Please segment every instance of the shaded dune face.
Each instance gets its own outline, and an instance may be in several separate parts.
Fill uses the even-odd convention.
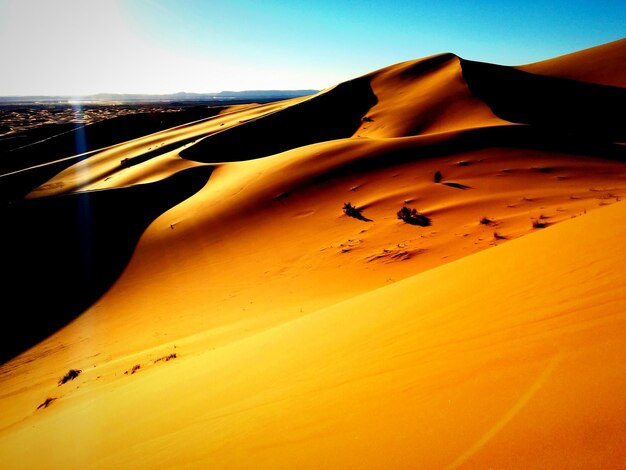
[[[0,142],[0,173],[5,173],[75,154],[91,151],[141,137],[145,135],[194,121],[214,117],[226,108],[221,106],[199,107],[175,112],[152,112],[118,116],[88,125],[74,124],[45,126],[22,133],[19,138]]]
[[[24,201],[10,206],[1,213],[3,228],[0,240],[4,268],[13,273],[4,281],[3,296],[12,309],[5,314],[11,316],[11,326],[2,328],[0,335],[1,350],[0,361],[5,361],[40,341],[72,320],[107,290],[122,271],[131,256],[137,241],[145,229],[156,217],[200,190],[208,180],[212,169],[208,166],[185,170],[159,182],[124,188],[71,194]]]
[[[337,159],[332,166],[326,167],[321,171],[309,171],[304,178],[297,179],[298,184],[320,184],[328,180],[347,177],[359,172],[372,172],[396,165],[467,153],[497,148],[544,151],[549,154],[567,154],[572,156],[595,157],[611,160],[626,160],[626,150],[624,146],[582,137],[566,139],[537,127],[525,126],[490,126],[446,133],[431,136],[427,135],[415,140],[403,142],[403,146],[381,141],[375,146],[365,144],[361,153],[355,158]],[[285,176],[284,182],[289,182],[289,176]]]
[[[319,142],[351,137],[361,124],[363,117],[372,106],[376,104],[377,100],[366,78],[359,78],[339,85],[332,89],[299,103],[273,113],[268,114],[206,137],[188,149],[181,152],[180,156],[187,159],[202,162],[224,162],[249,160],[282,152],[291,149]]]
[[[589,138],[623,142],[626,138],[626,89],[534,74],[508,67],[471,61],[462,60],[463,76],[473,94],[483,100],[493,111],[496,115],[508,121],[538,126],[549,131],[576,137],[582,133]]]
[[[30,168],[27,172],[16,173],[0,178],[0,201],[14,201],[24,198],[27,194],[65,169],[90,156],[96,150],[197,120],[207,119],[220,113],[226,108],[217,106],[192,108],[178,112],[157,113],[153,112],[119,116],[85,126],[73,124],[53,124],[21,133],[19,138],[5,140],[0,142],[0,175]],[[83,158],[70,159],[38,168],[32,167],[67,157],[91,151]],[[143,157],[144,161],[172,148],[162,147],[155,151],[146,153]]]
[[[0,201],[4,204],[12,204],[25,198],[31,191],[44,184],[58,174],[80,160],[80,157],[71,161],[61,161],[57,163],[50,163],[37,167],[33,167],[29,168],[25,171],[20,171],[10,174],[3,175],[0,179]]]

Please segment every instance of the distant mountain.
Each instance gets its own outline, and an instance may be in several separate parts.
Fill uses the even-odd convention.
[[[316,93],[320,90],[250,90],[248,91],[222,91],[216,95],[219,96],[241,98],[250,98],[254,97],[263,98],[272,98],[276,97],[287,98],[291,98],[311,95]]]
[[[248,90],[244,91],[224,91],[213,93],[197,93],[179,92],[171,94],[129,94],[101,93],[76,97],[64,95],[46,96],[42,95],[26,96],[0,96],[0,104],[28,103],[39,102],[62,102],[75,101],[94,102],[105,101],[128,102],[160,102],[183,101],[223,101],[244,99],[248,100],[261,99],[266,101],[276,99],[276,100],[293,98],[315,94],[319,90]]]

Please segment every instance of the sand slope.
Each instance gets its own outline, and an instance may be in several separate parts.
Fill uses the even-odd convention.
[[[626,255],[622,244],[614,244],[626,236],[626,210],[619,204],[365,294],[227,345],[198,351],[191,345],[168,349],[181,355],[176,360],[154,364],[156,353],[148,351],[130,360],[146,368],[131,376],[123,376],[124,363],[94,366],[72,383],[59,388],[42,386],[61,398],[47,409],[29,413],[22,424],[3,430],[0,446],[6,468],[55,468],[88,462],[91,468],[182,466],[233,468],[416,468],[498,467],[513,468],[618,468],[626,458],[623,425],[626,373],[623,368],[626,319],[625,276],[620,264]]]
[[[0,368],[0,453],[5,468],[167,468],[617,468],[625,460],[622,423],[625,415],[623,358],[624,276],[621,267],[626,213],[620,202],[626,194],[626,170],[620,109],[625,98],[618,81],[570,81],[568,76],[469,62],[448,53],[387,67],[305,98],[225,110],[221,114],[47,166],[66,168],[22,200],[3,208],[2,254],[14,276],[2,296],[12,306],[17,327],[2,334],[4,364]],[[586,51],[566,60],[568,70],[583,70],[587,59],[606,66],[607,76],[617,69],[623,41]],[[405,204],[430,218],[429,226],[406,225],[395,216]],[[348,201],[361,210],[361,220],[341,212]],[[75,380],[56,385],[71,368],[83,371]],[[15,184],[37,184],[26,167]]]
[[[626,38],[616,41],[540,62],[519,66],[521,70],[537,74],[612,86],[626,87],[626,64],[624,58],[626,50]]]

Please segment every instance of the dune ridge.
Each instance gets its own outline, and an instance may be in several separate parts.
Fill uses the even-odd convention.
[[[517,69],[469,61],[448,53],[390,66],[307,97],[224,110],[214,116],[135,139],[76,159],[42,167],[50,171],[66,166],[42,185],[26,167],[12,181],[23,190],[33,185],[27,199],[4,206],[2,216],[8,223],[0,245],[17,277],[3,295],[24,321],[0,338],[6,362],[0,366],[0,451],[8,468],[154,467],[285,468],[484,468],[608,468],[623,462],[624,373],[621,353],[625,279],[620,268],[626,213],[620,201],[626,194],[623,112],[624,92],[619,80],[626,44],[622,41]],[[427,227],[403,223],[396,214],[405,205],[428,217]],[[94,247],[94,281],[82,274],[86,258],[74,241]],[[97,218],[88,235],[71,214],[80,210]],[[71,369],[82,373],[62,386],[56,383]],[[341,210],[349,201],[363,217],[356,218]],[[581,74],[587,63],[596,64],[593,76]],[[40,226],[32,214],[48,216]]]

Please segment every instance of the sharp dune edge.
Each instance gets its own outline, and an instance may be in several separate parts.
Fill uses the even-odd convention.
[[[4,208],[3,256],[12,276],[2,293],[17,326],[2,334],[4,364],[0,367],[0,467],[6,468],[623,468],[626,461],[626,270],[626,232],[624,134],[626,39],[547,61],[512,68],[467,61],[449,53],[384,68],[311,96],[268,104],[233,107],[211,117],[38,168],[26,168],[0,178],[29,196]],[[404,205],[418,210],[432,221],[425,227],[402,223],[395,215]],[[347,201],[361,210],[364,221],[341,212]],[[81,372],[62,384],[69,370]]]

